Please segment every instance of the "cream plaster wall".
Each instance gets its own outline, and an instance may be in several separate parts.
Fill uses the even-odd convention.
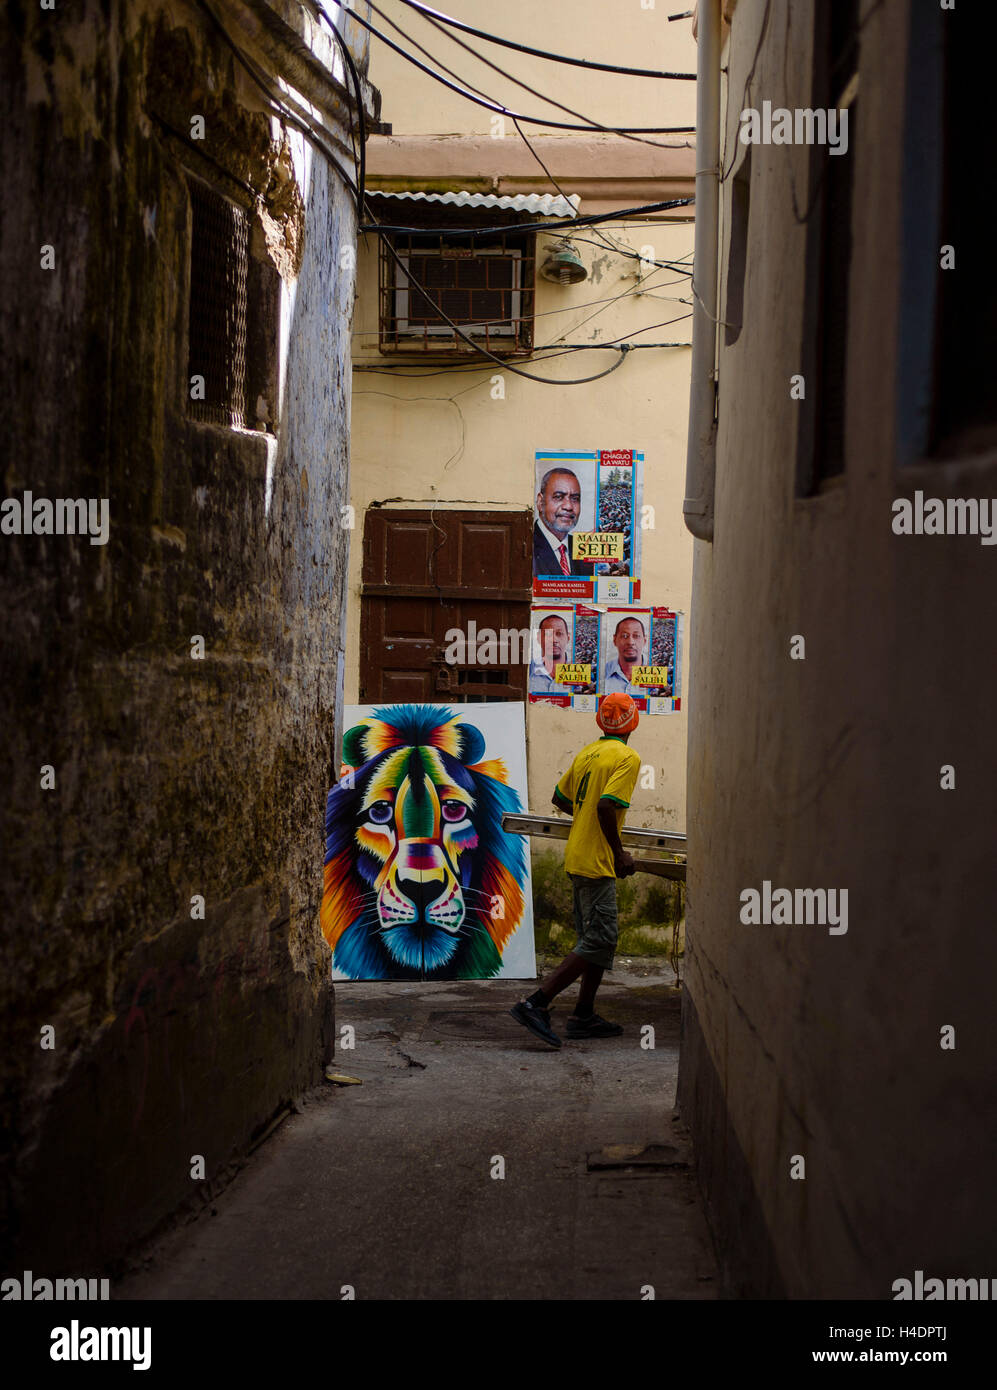
[[[481,372],[448,372],[418,380],[396,371],[384,374],[358,370],[354,374],[351,503],[357,513],[349,581],[346,700],[357,700],[362,526],[367,506],[390,499],[406,505],[447,504],[518,509],[533,507],[535,451],[541,449],[633,447],[645,451],[644,503],[654,507],[654,529],[643,532],[642,600],[689,613],[692,540],[682,524],[689,348],[634,350],[614,374],[588,385],[558,387],[528,382],[489,363]],[[591,277],[577,287],[563,288],[537,280],[538,340],[607,341],[677,317],[679,321],[641,336],[648,341],[689,342],[689,280],[665,271],[646,279],[647,293],[627,295],[616,304],[584,306],[636,288],[638,263],[603,248],[579,245]],[[685,710],[644,719],[632,744],[655,770],[655,786],[635,793],[633,823],[685,829]],[[553,784],[576,750],[599,733],[592,715],[532,704],[528,712],[530,807],[547,811]],[[371,348],[376,342],[376,249],[370,246],[360,256],[354,345],[356,366],[383,362]],[[609,225],[610,235],[636,250],[652,241],[659,256],[688,257],[692,248],[691,224]],[[617,358],[612,351],[574,353],[546,362],[518,363],[535,374],[565,379],[601,371]],[[504,375],[505,400],[492,399],[492,377]]]
[[[649,10],[639,0],[544,0],[506,0],[500,8],[490,0],[450,0],[432,7],[482,30],[537,48],[578,58],[630,67],[690,73],[696,72],[696,47],[689,18],[669,23],[667,13],[678,8],[660,0]],[[695,82],[616,76],[548,62],[453,31],[464,42],[525,83],[604,126],[692,126],[695,122]],[[491,112],[455,94],[415,68],[378,39],[371,38],[370,75],[382,93],[382,117],[398,133],[491,133]],[[379,7],[436,58],[476,88],[515,111],[573,123],[577,118],[549,105],[488,68],[398,0],[386,0]],[[370,17],[375,27],[431,67],[428,60],[377,15]],[[693,135],[661,138],[695,142]],[[542,127],[527,127],[527,135]]]
[[[533,508],[535,450],[631,447],[645,452],[644,503],[654,507],[654,529],[643,532],[642,602],[665,605],[689,615],[693,542],[682,522],[689,377],[690,281],[667,270],[641,276],[639,263],[608,248],[587,228],[576,246],[589,272],[586,282],[565,289],[537,277],[535,343],[601,343],[638,333],[634,341],[679,343],[683,346],[633,351],[615,373],[592,384],[560,387],[526,381],[490,362],[474,373],[431,364],[440,374],[419,379],[393,368],[379,374],[362,368],[385,364],[377,351],[377,247],[373,236],[360,245],[355,313],[351,493],[356,525],[351,550],[346,658],[346,700],[358,700],[360,589],[364,512],[372,504]],[[594,0],[538,6],[517,0],[498,13],[489,4],[455,0],[446,12],[538,47],[628,65],[695,71],[696,50],[688,20],[668,24],[663,5],[644,11],[636,0],[612,8]],[[373,40],[369,75],[383,94],[383,117],[401,134],[461,132],[434,160],[456,188],[466,187],[482,166],[469,137],[489,132],[488,113],[447,93]],[[589,73],[493,48],[493,60],[598,120],[647,125],[692,124],[695,83],[657,82]],[[600,179],[622,177],[616,208],[683,194],[688,190],[641,192],[640,181],[664,170],[673,179],[679,158],[691,173],[691,153],[669,154],[640,144],[566,135],[559,141],[568,194],[576,180],[586,195]],[[654,771],[654,787],[637,788],[630,819],[635,824],[685,829],[686,715],[683,711],[644,718],[632,744]],[[591,714],[532,704],[527,715],[530,809],[548,811],[553,785],[576,751],[599,733]],[[651,244],[655,258],[692,262],[692,208],[677,210],[678,221],[609,224],[608,237],[636,251]],[[390,13],[435,54],[510,105],[517,101],[513,85],[482,72],[405,7],[393,3]],[[516,364],[535,375],[566,379],[596,374],[617,360],[612,351],[590,351]],[[373,137],[368,148],[380,185],[391,173],[417,173],[386,137]],[[523,144],[514,133],[505,139],[510,174],[523,169]],[[492,378],[504,376],[505,399],[492,399]],[[554,191],[528,157],[524,168],[542,177],[536,191]],[[520,109],[538,110],[540,102],[524,93]],[[683,643],[683,681],[688,678],[687,633]],[[538,267],[549,239],[537,238]]]

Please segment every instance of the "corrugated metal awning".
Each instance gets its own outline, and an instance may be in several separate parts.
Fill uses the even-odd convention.
[[[568,198],[550,194],[539,194],[508,196],[473,193],[465,191],[438,193],[420,191],[414,192],[390,192],[369,189],[368,193],[379,198],[387,198],[447,204],[452,206],[488,209],[500,209],[543,216],[566,217],[576,216],[580,202],[580,195],[573,195]]]

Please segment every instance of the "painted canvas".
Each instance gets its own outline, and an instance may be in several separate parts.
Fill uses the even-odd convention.
[[[325,871],[321,919],[323,933],[332,951],[332,975],[335,980],[433,980],[536,977],[528,840],[502,831],[502,813],[526,810],[525,706],[503,702],[491,704],[407,704],[346,707],[342,774],[327,798]]]

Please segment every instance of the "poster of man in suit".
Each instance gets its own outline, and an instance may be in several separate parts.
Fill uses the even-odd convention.
[[[547,469],[539,479],[536,498],[533,534],[534,577],[554,578],[559,575],[575,575],[591,577],[591,566],[571,556],[571,534],[578,527],[582,513],[583,489],[578,473],[572,469],[556,466]],[[594,496],[591,487],[585,498],[586,523],[581,530],[591,529]]]
[[[591,599],[596,596],[598,579],[611,576],[627,580],[628,597],[639,597],[639,510],[643,454],[633,450],[600,450],[592,451],[541,451],[535,455],[536,490],[534,501],[533,552],[533,592],[537,597]]]

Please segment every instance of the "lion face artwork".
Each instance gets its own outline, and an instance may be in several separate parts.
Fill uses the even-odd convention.
[[[349,770],[329,792],[326,813],[326,850],[321,925],[333,953],[333,976],[343,979],[445,980],[511,976],[527,979],[535,973],[532,933],[532,897],[525,839],[502,831],[501,815],[522,810],[525,800],[525,725],[522,705],[459,707],[401,704],[347,710],[350,726],[343,738],[344,763]],[[507,750],[520,766],[521,796],[502,758],[483,759],[487,745]]]

